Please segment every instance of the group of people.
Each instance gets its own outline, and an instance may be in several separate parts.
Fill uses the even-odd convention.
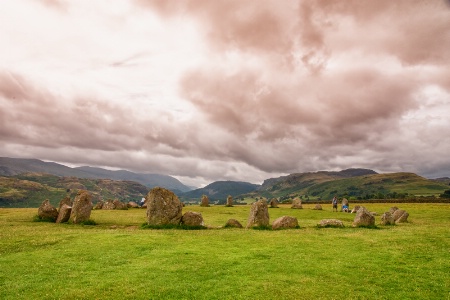
[[[334,196],[332,200],[333,212],[336,211],[337,213],[338,209],[338,200],[336,196]],[[349,210],[349,208],[348,201],[344,202],[343,201],[342,207],[342,211],[344,212],[348,212]]]

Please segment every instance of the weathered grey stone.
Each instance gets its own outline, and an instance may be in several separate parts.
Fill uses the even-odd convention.
[[[405,210],[397,209],[397,211],[396,209],[392,215],[395,221],[395,223],[402,223],[407,222],[409,215]]]
[[[103,203],[102,208],[104,210],[113,210],[115,209],[115,205],[113,200],[108,200]]]
[[[84,222],[89,220],[93,206],[92,201],[91,202],[92,197],[90,193],[88,191],[84,190],[79,190],[75,199],[72,208],[70,219],[72,220],[72,222],[76,224]]]
[[[362,207],[358,205],[357,205],[352,209],[351,213],[357,213],[357,211]]]
[[[299,226],[297,218],[289,216],[282,216],[273,221],[272,225],[272,229],[276,230],[279,229],[296,228],[300,227]]]
[[[353,227],[368,226],[374,226],[375,224],[375,218],[366,208],[361,206],[359,210],[357,212],[353,222]]]
[[[294,209],[303,209],[302,204],[302,202],[300,198],[295,198],[292,203],[292,204],[291,208]]]
[[[322,219],[318,225],[318,227],[344,227],[344,225],[342,221],[337,219]]]
[[[147,201],[146,200],[147,208],[147,223],[150,225],[170,225],[168,224],[176,225],[180,224],[182,216],[182,204],[176,195],[171,191],[164,188],[159,187],[155,187],[146,195]]]
[[[70,196],[67,196],[61,200],[59,204],[58,211],[60,211],[61,207],[65,204],[70,207],[72,206],[72,200],[71,202]]]
[[[202,216],[201,213],[195,212],[187,212],[182,216],[181,220],[181,224],[188,226],[204,226],[204,221]]]
[[[322,206],[320,204],[316,204],[314,208],[312,209],[315,210],[322,210]]]
[[[381,217],[381,221],[380,224],[383,225],[393,225],[395,224],[395,220],[391,213],[389,212],[384,212]]]
[[[343,206],[346,205],[348,206],[349,202],[348,199],[344,198],[343,197],[341,205]]]
[[[278,204],[279,204],[277,199],[276,198],[272,198],[270,201],[270,207],[273,208],[278,208]]]
[[[72,207],[66,204],[63,204],[61,208],[59,210],[58,216],[56,220],[56,223],[64,223],[69,221],[72,209]]]
[[[227,198],[226,205],[224,206],[228,207],[232,207],[233,205],[233,198],[230,194]]]
[[[98,210],[103,208],[104,202],[101,200],[99,200],[93,208],[94,210]]]
[[[56,208],[49,203],[51,202],[47,199],[43,201],[41,205],[38,209],[38,217],[43,220],[47,220],[50,221],[55,222],[58,216],[58,212]]]
[[[117,199],[116,198],[113,202],[116,210],[128,210],[128,208],[127,204],[122,202]]]
[[[394,214],[395,211],[398,210],[398,207],[393,206],[395,207],[391,207],[389,211],[391,214]]]
[[[234,219],[230,219],[226,222],[225,227],[244,228],[243,227],[242,225],[238,220]]]
[[[259,201],[252,203],[250,213],[248,219],[247,228],[254,227],[265,226],[269,226],[269,219],[268,206],[266,201],[264,200],[257,200]]]
[[[202,195],[201,200],[200,206],[203,207],[207,207],[211,206],[209,204],[209,199],[207,195]]]
[[[137,203],[133,201],[129,201],[127,204],[127,207],[130,208],[138,208],[140,207]]]

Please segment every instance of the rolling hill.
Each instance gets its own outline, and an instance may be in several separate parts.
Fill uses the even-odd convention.
[[[85,166],[83,167],[72,168],[53,162],[46,162],[36,159],[22,159],[16,158],[0,157],[0,176],[11,176],[30,172],[51,174],[58,176],[83,178],[92,179],[107,179],[131,181],[136,181],[150,188],[157,186],[163,187],[169,189],[178,194],[192,190],[191,188],[183,184],[177,179],[167,175],[144,173],[134,173],[129,171],[123,170],[114,171],[105,169]]]
[[[0,207],[38,207],[44,199],[49,199],[52,204],[56,205],[67,195],[73,199],[79,189],[87,190],[92,193],[94,203],[100,200],[118,199],[124,202],[133,201],[137,202],[148,193],[149,188],[139,183],[131,181],[119,181],[107,179],[91,179],[72,177],[62,177],[49,174],[39,173],[22,173],[24,174],[6,177],[0,177]]]
[[[361,169],[350,169],[337,172],[331,172],[323,171],[311,173],[299,173],[273,179],[266,180],[256,194],[267,198],[274,197],[285,198],[299,196],[315,199],[330,199],[335,195],[352,199],[370,199],[399,198],[425,196],[438,196],[445,191],[449,187],[444,183],[424,178],[413,173],[393,173],[379,174],[371,170]]]
[[[180,197],[183,200],[199,200],[203,194],[208,196],[210,200],[226,200],[227,196],[230,195],[234,197],[238,195],[245,194],[256,190],[260,185],[252,184],[247,182],[231,181],[217,181],[208,185],[203,188],[201,188],[181,194]]]

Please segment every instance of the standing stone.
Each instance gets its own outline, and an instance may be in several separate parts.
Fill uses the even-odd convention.
[[[72,207],[66,204],[63,204],[61,208],[59,209],[59,213],[57,219],[56,218],[56,223],[64,223],[69,221],[72,209]]]
[[[269,226],[269,219],[268,206],[266,201],[264,200],[257,200],[259,201],[253,203],[251,207],[250,213],[248,219],[247,228],[253,227],[264,226]]]
[[[362,207],[358,205],[354,206],[354,207],[351,212],[352,213],[357,213],[357,211]]]
[[[104,204],[105,203],[101,200],[99,200],[96,204],[93,209],[96,210],[102,209]]]
[[[113,210],[115,209],[115,205],[113,200],[107,200],[107,201],[103,203],[102,208],[104,210]]]
[[[46,220],[50,221],[55,222],[58,216],[58,212],[56,208],[49,203],[51,202],[47,199],[43,201],[41,205],[38,209],[38,217],[42,220]]]
[[[344,206],[346,205],[347,207],[349,203],[348,199],[344,198],[343,199],[341,205]]]
[[[93,206],[92,201],[91,202],[92,197],[90,193],[88,191],[84,190],[79,190],[73,204],[70,218],[72,222],[76,224],[84,222],[89,220]]]
[[[297,218],[289,216],[283,216],[273,221],[272,228],[273,229],[275,230],[280,229],[293,228],[297,228],[299,227]]]
[[[227,198],[226,205],[224,206],[228,207],[232,207],[233,205],[233,197],[230,195],[229,194]]]
[[[140,206],[134,201],[130,201],[127,203],[127,207],[130,208],[139,208]]]
[[[397,211],[396,209],[392,215],[395,221],[395,223],[402,223],[407,222],[407,219],[409,215],[405,210],[397,209]]]
[[[207,207],[211,206],[209,204],[209,199],[207,195],[202,195],[201,199],[201,203],[200,206],[203,207]]]
[[[127,204],[122,202],[117,199],[116,198],[113,202],[116,210],[128,210],[128,208]]]
[[[230,219],[226,222],[225,227],[244,228],[243,227],[242,225],[238,220],[234,219]]]
[[[374,226],[375,224],[375,217],[364,207],[360,207],[360,208],[357,212],[355,218],[353,222],[353,227],[368,226]]]
[[[270,207],[273,208],[278,208],[278,202],[276,198],[272,198],[270,201]]]
[[[393,206],[395,207],[391,207],[389,211],[391,214],[394,214],[395,211],[398,210],[398,207]]]
[[[176,195],[171,191],[164,188],[159,187],[155,187],[148,193],[146,197],[147,211],[147,223],[150,225],[179,225],[181,220],[182,214],[182,204]]]
[[[312,209],[315,210],[322,210],[322,206],[320,204],[316,204],[314,208]]]
[[[181,220],[181,224],[188,226],[204,226],[204,221],[202,216],[201,213],[195,212],[187,212],[182,216]]]
[[[381,225],[393,225],[395,224],[395,220],[391,213],[390,212],[386,212],[382,214],[381,219]]]
[[[59,204],[58,211],[60,211],[61,207],[65,204],[70,207],[72,206],[72,200],[71,202],[70,196],[67,196],[61,200]]]
[[[294,209],[303,209],[302,204],[302,203],[301,199],[297,198],[295,198],[292,203],[292,204],[291,208]]]

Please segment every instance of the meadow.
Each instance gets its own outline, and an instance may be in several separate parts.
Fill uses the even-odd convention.
[[[396,206],[409,211],[409,223],[373,228],[351,228],[354,214],[332,212],[330,205],[324,205],[324,211],[311,210],[312,205],[304,205],[304,210],[295,210],[285,206],[269,209],[271,222],[282,215],[296,216],[301,228],[280,231],[225,228],[218,228],[231,218],[238,219],[245,227],[250,205],[230,207],[218,206],[205,207],[187,206],[183,210],[201,212],[207,224],[215,229],[200,230],[162,229],[142,229],[146,213],[145,209],[116,210],[93,210],[91,217],[98,225],[58,224],[32,221],[38,208],[0,209],[0,299],[9,299],[450,299],[450,204],[409,204],[403,203]],[[344,222],[346,228],[317,228],[316,224],[324,218],[337,218]],[[395,204],[365,204],[370,211],[381,214]]]

